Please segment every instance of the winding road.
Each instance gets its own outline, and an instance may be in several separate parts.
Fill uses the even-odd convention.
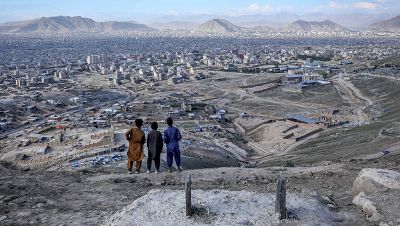
[[[367,114],[364,113],[364,110],[368,107],[373,105],[373,101],[368,97],[363,94],[362,93],[362,92],[349,81],[345,81],[343,78],[343,74],[340,74],[334,78],[334,84],[339,86],[338,88],[343,90],[348,96],[349,100],[353,102],[354,103],[350,103],[355,106],[356,111],[357,115],[357,120],[355,120],[355,124],[360,125],[366,124],[369,122]]]

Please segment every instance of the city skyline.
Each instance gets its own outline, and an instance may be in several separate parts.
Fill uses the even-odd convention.
[[[80,16],[89,17],[98,21],[117,20],[134,20],[144,22],[148,22],[161,21],[165,19],[175,19],[179,20],[202,15],[218,15],[222,17],[232,17],[254,15],[263,15],[268,16],[283,13],[287,13],[300,15],[309,14],[350,14],[354,13],[371,14],[395,14],[400,8],[400,2],[393,0],[309,0],[305,2],[296,0],[285,0],[281,1],[273,0],[222,0],[218,1],[204,0],[192,0],[189,5],[187,1],[175,0],[168,1],[164,0],[147,1],[143,0],[127,1],[129,0],[101,0],[97,1],[91,0],[82,1],[74,0],[61,0],[56,2],[48,0],[38,0],[34,2],[26,0],[19,0],[15,1],[5,0],[0,3],[0,8],[4,9],[0,14],[0,22],[24,20],[50,16]]]

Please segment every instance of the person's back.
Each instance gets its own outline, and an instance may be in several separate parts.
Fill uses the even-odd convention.
[[[156,130],[151,130],[148,134],[148,140],[147,138],[148,143],[148,147],[149,149],[152,153],[161,152],[162,150],[162,141],[163,141],[161,132],[160,132]]]
[[[137,162],[136,163],[136,169],[135,173],[139,173],[141,167],[142,161],[144,157],[143,146],[145,142],[145,135],[141,129],[140,129],[143,124],[143,120],[139,119],[136,119],[135,122],[136,127],[131,129],[127,131],[125,135],[127,140],[128,140],[129,144],[127,155],[128,155],[128,173],[132,173],[132,169],[133,161]]]
[[[174,158],[179,171],[182,171],[181,164],[181,159],[179,145],[179,141],[180,141],[182,137],[180,131],[175,127],[173,127],[173,122],[172,118],[167,118],[167,121],[168,127],[164,132],[164,142],[166,143],[167,149],[167,164],[169,168],[169,172],[172,172],[172,166],[173,160]]]
[[[158,173],[160,169],[160,155],[162,151],[163,145],[163,140],[161,132],[157,131],[158,126],[158,122],[153,122],[151,125],[152,130],[148,133],[147,144],[148,150],[147,171],[149,173],[150,173],[152,160],[156,161],[155,162],[155,169],[156,167],[155,173]]]
[[[164,140],[166,144],[167,148],[168,151],[168,149],[172,150],[175,149],[179,149],[179,141],[182,139],[180,131],[176,127],[170,126],[164,131]]]

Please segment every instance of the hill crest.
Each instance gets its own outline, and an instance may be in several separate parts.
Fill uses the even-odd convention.
[[[297,20],[290,24],[287,28],[288,31],[301,31],[308,32],[312,31],[323,32],[349,32],[350,30],[334,22],[329,20],[319,21],[313,21]]]
[[[375,23],[369,26],[369,29],[372,30],[381,31],[385,31],[400,32],[400,15],[390,19]]]
[[[134,22],[121,22],[115,21],[97,22],[89,18],[85,18],[80,16],[58,16],[54,17],[43,17],[36,19],[23,21],[11,22],[0,24],[0,33],[59,33],[82,32],[101,32],[124,31],[150,31],[155,29],[150,28],[145,25]]]
[[[217,33],[222,33],[241,32],[246,31],[246,29],[236,25],[229,21],[224,19],[213,19],[205,22],[199,25],[195,28],[195,30],[200,32]]]

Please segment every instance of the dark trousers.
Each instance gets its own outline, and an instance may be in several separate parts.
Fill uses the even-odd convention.
[[[173,159],[175,159],[175,162],[178,168],[179,167],[181,166],[181,159],[180,150],[170,150],[172,151],[167,150],[167,164],[169,168],[171,168],[173,163]]]
[[[160,154],[156,154],[155,158],[154,156],[155,168],[158,172],[160,168]],[[147,167],[148,170],[151,170],[151,168],[153,157],[151,153],[152,152],[148,152]]]
[[[139,173],[142,163],[142,161],[136,161],[136,171],[138,171]],[[135,161],[129,161],[128,159],[128,170],[131,171],[132,171],[133,163]]]

